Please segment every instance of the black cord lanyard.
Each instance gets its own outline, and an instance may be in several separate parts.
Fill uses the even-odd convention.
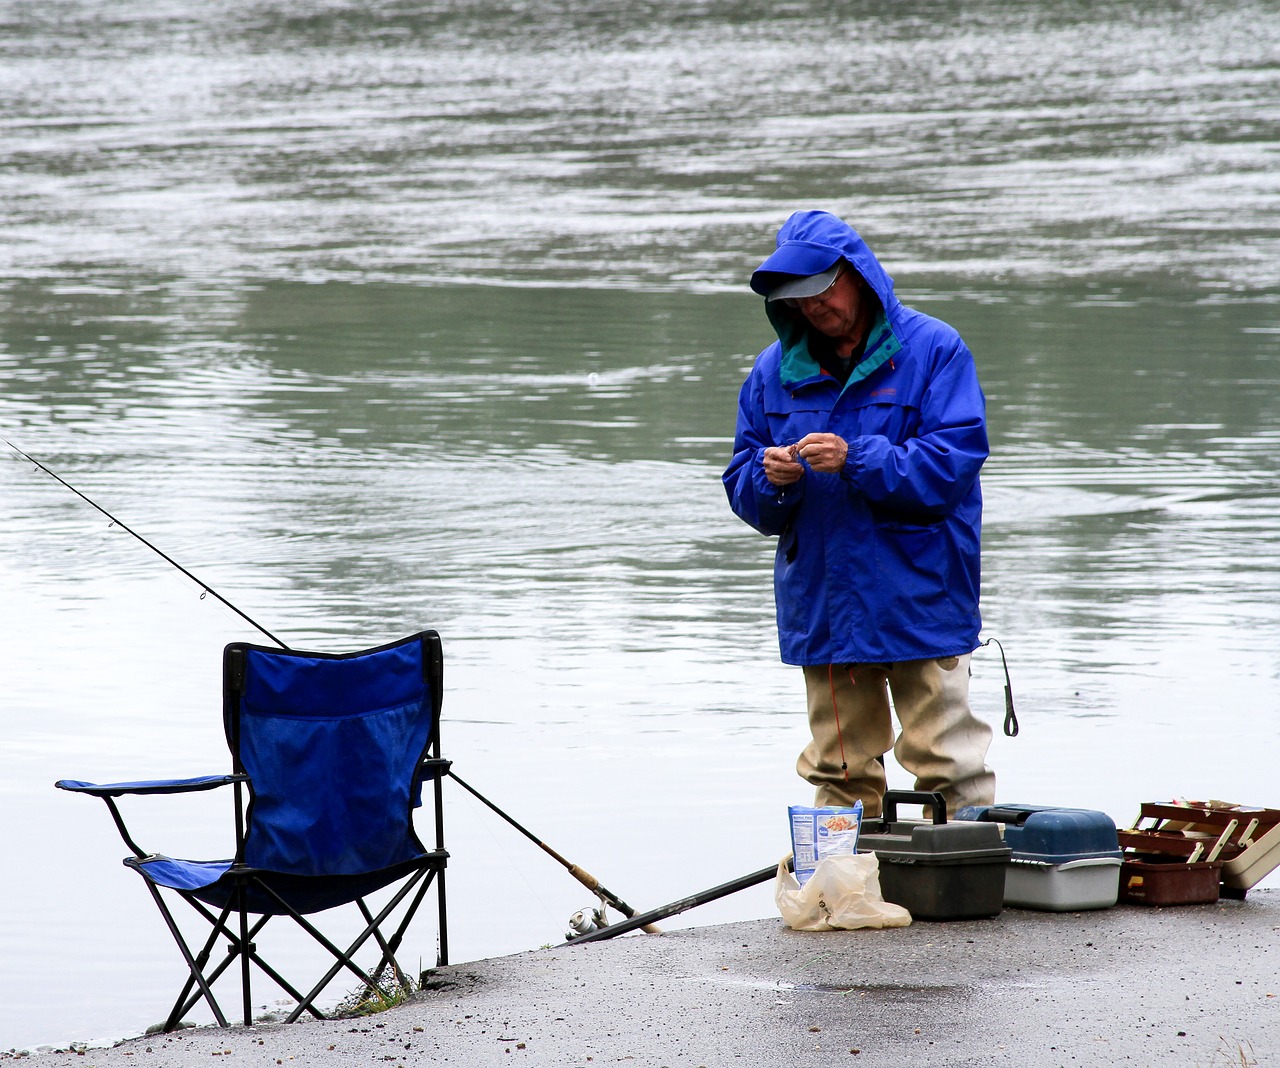
[[[995,643],[1000,653],[1005,676],[1005,717],[1003,727],[1004,734],[1008,737],[1016,737],[1019,732],[1019,726],[1014,706],[1010,676],[1006,658],[1001,644],[996,638],[990,638],[980,644],[981,648]]]

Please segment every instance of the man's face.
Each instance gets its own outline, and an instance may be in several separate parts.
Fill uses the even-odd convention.
[[[812,297],[795,299],[793,304],[818,331],[832,337],[857,337],[859,322],[864,303],[858,277],[853,271],[843,266],[833,284],[824,292]]]

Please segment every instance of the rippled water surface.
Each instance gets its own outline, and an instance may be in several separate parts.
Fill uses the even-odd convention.
[[[989,403],[993,455],[984,472],[984,631],[1007,651],[1023,733],[992,746],[1001,799],[1100,808],[1127,824],[1141,801],[1186,795],[1274,805],[1280,681],[1280,135],[1280,25],[1270,4],[665,4],[448,4],[86,3],[0,4],[0,434],[37,457],[291,646],[347,650],[434,626],[446,651],[445,747],[461,776],[638,908],[662,904],[769,864],[787,851],[783,808],[810,796],[792,768],[806,735],[798,672],[778,664],[769,579],[772,547],[729,514],[719,481],[732,435],[736,391],[768,328],[744,281],[791,209],[821,205],[854,220],[894,275],[903,299],[954,322],[975,350]],[[119,780],[224,770],[218,691],[221,646],[263,635],[49,477],[11,454],[0,463],[0,640],[5,651],[3,845],[10,867],[0,910],[0,1050],[135,1034],[162,1016],[182,969],[100,805],[50,789],[56,777]],[[448,800],[453,959],[464,960],[554,943],[589,895],[534,846],[454,788]],[[226,801],[134,802],[147,846],[202,857],[227,851]],[[974,656],[973,702],[994,723],[1003,715],[1003,675],[994,646]],[[771,914],[764,886],[670,921],[672,926]],[[431,963],[434,933],[423,923],[419,957]]]

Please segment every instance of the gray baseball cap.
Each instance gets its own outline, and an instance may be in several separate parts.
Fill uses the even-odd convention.
[[[824,292],[833,284],[840,270],[840,264],[838,260],[834,265],[816,274],[794,277],[771,289],[766,299],[772,301],[787,299],[796,299],[815,296]]]

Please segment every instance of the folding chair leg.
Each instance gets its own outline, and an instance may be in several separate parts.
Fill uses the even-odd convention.
[[[240,938],[238,949],[241,962],[241,978],[243,1019],[245,1027],[252,1026],[251,993],[251,956],[255,950],[250,939],[246,909],[245,888],[241,886],[236,895],[238,903]]]
[[[295,1001],[301,1001],[304,995],[298,990],[255,952],[251,950],[250,957],[260,970],[277,984]],[[226,958],[206,977],[210,987],[240,954],[238,949],[229,947]],[[200,998],[200,993],[190,993],[190,980],[183,992],[187,999],[181,1010],[181,1014],[188,1012]],[[325,1019],[324,1014],[312,1007],[308,1009],[315,1019]],[[250,932],[251,937],[263,925],[263,921],[256,925]]]
[[[407,908],[400,924],[389,938],[384,938],[379,926],[381,920],[375,920],[363,899],[357,899],[356,902],[374,937],[383,951],[383,955],[372,975],[379,976],[388,964],[393,968],[395,977],[402,988],[407,986],[407,980],[395,954],[398,952],[408,928],[432,883],[432,878],[428,876],[419,888],[414,899]]]
[[[230,905],[218,918],[197,900],[183,896],[184,900],[214,928],[199,954],[192,956],[184,949],[191,972],[163,1029],[171,1032],[202,997],[208,1001],[212,996],[212,986],[237,959],[249,959],[295,1001],[302,1001],[305,996],[256,952],[253,940],[272,918],[264,914],[246,929],[242,923],[240,938],[233,934],[226,922],[232,910]],[[224,958],[208,973],[203,972],[220,936],[227,938],[229,943]],[[220,1026],[229,1026],[215,1000],[210,1002]],[[177,925],[162,902],[161,909],[173,931]],[[252,1025],[250,999],[246,996],[246,1025]],[[312,1007],[308,1010],[315,1019],[324,1019],[324,1014]],[[197,976],[204,978],[199,989],[192,991],[198,981]],[[181,948],[184,944],[179,933],[174,934]],[[190,968],[193,961],[197,967]]]
[[[229,940],[224,959],[204,977],[211,988],[237,958],[242,957],[241,944],[247,944],[252,948],[252,940],[265,925],[270,917],[263,916],[247,932],[248,943],[238,940],[225,925],[219,928],[215,919],[194,901],[189,901],[215,928],[202,953],[195,958],[204,967],[219,935]],[[172,1018],[174,1025],[194,1006],[201,996],[198,991],[193,993],[194,980],[189,978],[180,995]],[[279,983],[280,979],[251,949],[250,954],[262,970]]]
[[[437,894],[438,902],[438,926],[439,936],[437,960],[437,967],[447,966],[449,960],[446,910],[445,871],[443,865],[438,872]],[[435,846],[437,850],[444,851],[445,847],[444,829],[443,774],[436,776],[433,788],[434,800]],[[436,758],[440,757],[439,737],[437,737],[431,754]]]
[[[392,968],[395,979],[401,988],[407,986],[407,980],[395,956],[395,952],[403,938],[403,928],[399,929],[391,939],[386,939],[378,929],[374,927],[372,934],[382,950],[382,957],[371,974],[375,977],[380,976],[389,963]],[[355,901],[367,925],[374,926],[374,917],[363,898]]]
[[[191,980],[198,984],[219,1025],[225,1028],[229,1025],[218,1004],[210,986],[203,975],[202,966],[192,954],[158,889],[147,879],[146,884],[154,899],[189,968]],[[184,993],[180,998],[164,1027],[165,1032],[173,1030],[177,1025]],[[218,933],[216,929],[205,949],[205,960],[212,943],[216,942]],[[230,912],[229,908],[224,910],[219,922],[223,925]],[[184,990],[190,990],[188,985]]]
[[[226,933],[220,926],[226,920],[227,913],[218,921],[210,914],[204,915],[214,928],[200,951],[194,958],[200,974],[204,976],[205,984],[210,990],[233,957],[228,956],[210,973],[205,976],[204,972],[220,934]],[[188,977],[175,1000],[174,1005],[164,1027],[166,1033],[173,1030],[180,1022],[182,1018],[204,995],[201,989],[192,990],[197,984],[194,970]]]
[[[285,1022],[292,1023],[299,1018],[302,1012],[311,1009],[313,1001],[342,969],[346,968],[355,974],[362,982],[375,988],[384,998],[388,996],[376,982],[376,976],[372,978],[360,970],[351,958],[363,945],[377,928],[427,874],[427,869],[421,869],[413,874],[386,905],[371,924],[353,941],[345,952],[341,950],[303,917],[265,886],[263,888],[281,904],[301,927],[327,949],[336,958],[336,962],[288,1017]],[[415,902],[421,901],[426,885],[419,890]]]
[[[437,893],[438,897],[438,921],[439,939],[437,961],[437,967],[447,966],[449,962],[445,888],[445,872],[442,867],[438,873]]]

